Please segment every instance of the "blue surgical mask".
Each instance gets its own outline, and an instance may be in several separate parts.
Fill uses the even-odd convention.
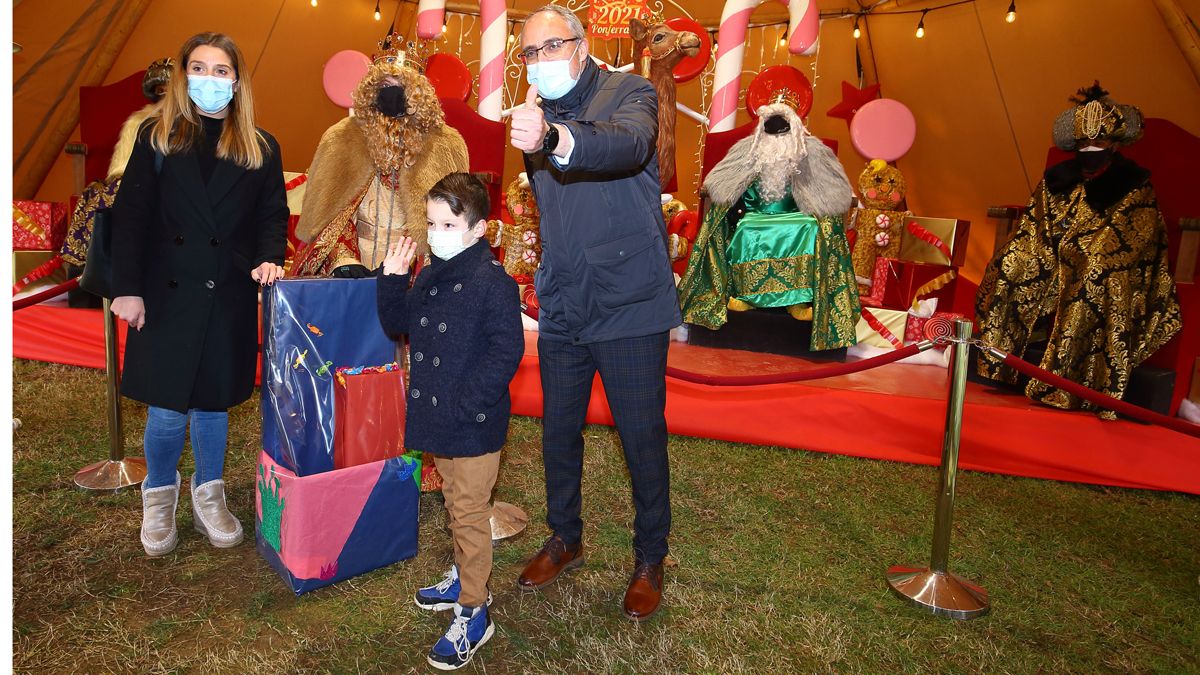
[[[578,78],[572,78],[570,74],[570,64],[578,50],[578,46],[568,59],[553,61],[541,61],[527,65],[527,80],[530,85],[537,84],[539,97],[549,100],[555,100],[561,98],[571,91],[578,82]]]
[[[232,100],[234,80],[212,76],[188,75],[188,90],[190,98],[203,113],[214,114],[226,108]]]

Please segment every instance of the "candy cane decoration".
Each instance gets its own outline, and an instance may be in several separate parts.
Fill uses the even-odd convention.
[[[710,112],[710,131],[725,131],[734,129],[747,31],[751,12],[765,0],[727,0],[723,10],[718,33],[718,49],[713,100]],[[778,0],[789,7],[789,29],[788,51],[793,54],[809,55],[815,51],[819,30],[819,13],[815,0]]]
[[[501,120],[502,92],[507,44],[507,12],[505,0],[480,0],[482,31],[480,48],[479,87],[477,109],[481,116],[496,121]],[[441,34],[444,21],[445,0],[420,0],[418,7],[417,24],[417,36],[423,39],[433,39]]]

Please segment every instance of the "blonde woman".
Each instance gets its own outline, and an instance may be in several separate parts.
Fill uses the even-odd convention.
[[[143,509],[141,541],[148,556],[171,553],[178,541],[175,519],[181,480],[177,469],[189,425],[196,469],[190,483],[195,527],[216,547],[233,547],[243,540],[242,526],[226,507],[223,474],[228,425],[227,409],[248,399],[253,389],[257,352],[257,289],[282,277],[288,215],[279,146],[273,137],[255,126],[252,91],[241,53],[229,36],[202,32],[183,43],[163,104],[142,127],[127,166],[113,211],[114,298],[111,311],[129,324],[121,388],[124,395],[149,405],[144,444],[148,475],[142,485]]]

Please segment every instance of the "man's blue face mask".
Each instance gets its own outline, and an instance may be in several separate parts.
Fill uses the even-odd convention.
[[[547,100],[555,100],[561,98],[571,91],[578,82],[578,78],[572,78],[570,72],[570,64],[578,50],[578,45],[567,59],[551,61],[541,61],[527,65],[527,80],[530,85],[538,85],[538,95]]]

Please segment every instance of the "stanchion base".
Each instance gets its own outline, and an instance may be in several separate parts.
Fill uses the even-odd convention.
[[[523,510],[516,506],[507,502],[495,501],[490,519],[493,544],[516,535],[524,530],[528,522],[528,516]]]
[[[987,590],[952,573],[944,572],[935,572],[927,568],[917,568],[897,565],[889,568],[887,575],[888,584],[895,593],[911,603],[936,615],[962,620],[977,618],[988,613],[990,608]]]
[[[105,460],[88,466],[75,473],[74,482],[78,487],[86,490],[109,491],[117,491],[132,486],[140,484],[147,474],[145,460],[140,457],[126,457],[122,460]]]

